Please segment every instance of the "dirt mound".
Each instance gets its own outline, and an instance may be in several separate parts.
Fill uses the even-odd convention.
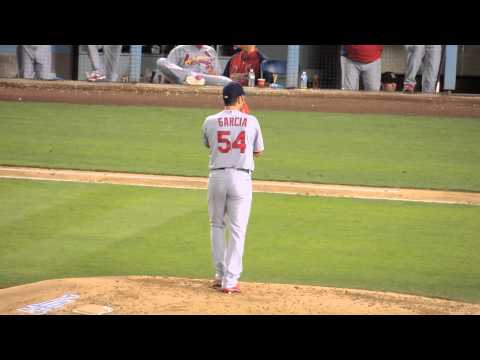
[[[79,309],[107,308],[113,310],[110,314],[173,314],[230,315],[307,314],[480,314],[480,305],[470,304],[437,299],[390,293],[300,285],[252,283],[241,283],[242,294],[227,295],[209,287],[210,280],[165,277],[130,276],[126,277],[78,278],[45,281],[0,290],[0,314],[23,314],[16,310],[33,304],[55,299],[68,294],[78,294],[75,300],[48,314],[77,314]]]

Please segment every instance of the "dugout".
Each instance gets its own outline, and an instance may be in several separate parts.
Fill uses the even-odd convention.
[[[289,61],[289,51],[294,50],[296,77],[298,82],[298,74],[302,71],[306,71],[309,76],[309,86],[325,89],[339,89],[341,81],[340,58],[340,45],[258,45],[258,47],[269,59]],[[156,60],[161,56],[166,56],[175,45],[123,45],[120,63],[120,76],[128,81],[132,81],[132,64],[139,69],[139,77],[137,81],[147,83],[151,81],[151,74],[154,70]],[[85,80],[85,73],[91,70],[91,66],[85,46],[81,45],[52,45],[52,71],[59,77],[66,80]],[[480,45],[457,45],[456,50],[456,82],[455,93],[465,93],[480,94]],[[406,58],[405,51],[402,45],[386,45],[382,58],[382,72],[390,71],[396,74],[401,83],[405,68]],[[0,78],[17,78],[16,45],[0,45]],[[216,48],[221,65],[225,66],[230,56],[234,53],[232,45],[211,45]],[[445,81],[445,62],[443,62],[440,72],[440,81],[442,88]],[[140,48],[140,53],[132,57],[133,48]],[[285,75],[279,78],[280,83],[286,83],[287,79]],[[418,82],[421,83],[421,69],[418,76]],[[314,83],[314,77],[318,76],[318,83]]]

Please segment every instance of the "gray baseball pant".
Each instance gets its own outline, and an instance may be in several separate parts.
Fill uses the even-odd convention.
[[[100,49],[101,45],[87,45],[88,54],[91,62],[93,70],[99,72],[103,74],[105,74],[105,70],[104,65],[100,58],[100,56],[98,50]]]
[[[52,52],[51,45],[20,45],[20,50],[19,51],[22,64],[20,68],[20,77],[27,79],[33,79],[35,78],[45,80],[53,79],[52,68]]]
[[[441,45],[404,45],[407,52],[407,65],[405,73],[405,84],[410,84],[414,86],[416,85],[416,75],[422,66],[422,92],[432,93],[436,91],[436,86],[441,59],[441,52],[442,50]]]
[[[159,58],[157,61],[157,67],[158,71],[167,78],[170,82],[179,84],[183,83],[188,76],[193,73],[191,70],[185,69],[169,61],[165,58]],[[205,85],[216,86],[224,86],[233,81],[229,78],[224,76],[201,74],[205,79]]]
[[[342,75],[345,90],[359,90],[359,78],[362,77],[364,88],[367,91],[379,91],[381,84],[381,58],[377,59],[377,60],[367,64],[357,62],[345,57],[344,63],[345,75]]]
[[[208,205],[211,230],[211,236],[212,256],[215,269],[215,278],[222,281],[222,288],[233,288],[237,283],[243,270],[243,261],[244,247],[246,235],[252,203],[252,193],[253,191],[251,175],[245,172],[234,169],[219,170],[221,171],[211,170],[208,182]],[[226,240],[226,231],[227,233],[228,243]],[[228,239],[228,232],[230,236]]]
[[[107,81],[115,82],[119,80],[119,64],[122,46],[123,45],[103,45],[104,57],[104,61],[101,60],[100,56],[98,51],[101,45],[87,45],[88,51],[89,56],[94,70],[106,75]]]
[[[422,80],[422,92],[432,93],[436,92],[436,88],[441,60],[442,50],[442,45],[425,45],[425,56],[423,61]]]

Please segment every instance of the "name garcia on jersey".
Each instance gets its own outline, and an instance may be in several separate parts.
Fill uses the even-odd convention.
[[[217,118],[218,126],[221,127],[227,127],[231,126],[242,127],[246,127],[248,123],[248,118],[246,117],[219,117],[221,118]]]

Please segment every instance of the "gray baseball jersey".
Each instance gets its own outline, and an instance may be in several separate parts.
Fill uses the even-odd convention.
[[[236,110],[225,110],[217,114],[207,117],[203,125],[203,143],[211,148],[209,169],[228,168],[232,168],[254,170],[254,165],[253,152],[260,152],[264,150],[264,144],[261,129],[258,121],[256,117]]]
[[[221,75],[222,71],[219,64],[216,51],[211,47],[207,45],[203,45],[200,49],[195,45],[179,45],[170,52],[167,58],[168,61],[183,68],[205,74],[209,74],[213,69],[214,75]]]

